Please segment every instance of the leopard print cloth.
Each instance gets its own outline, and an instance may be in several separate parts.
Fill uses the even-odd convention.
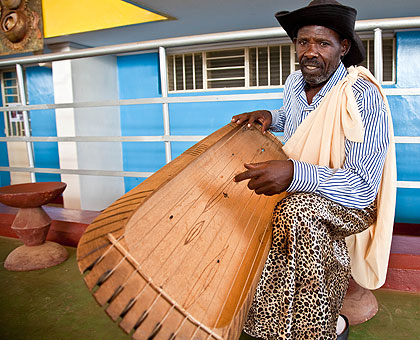
[[[312,193],[297,193],[288,196],[277,204],[273,216],[273,243],[251,306],[245,325],[244,331],[252,336],[265,339],[322,340],[336,339],[336,324],[350,277],[350,260],[344,238],[349,235],[363,231],[376,220],[376,207],[375,203],[364,209],[351,209]]]

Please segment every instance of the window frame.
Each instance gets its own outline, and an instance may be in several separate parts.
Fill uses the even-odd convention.
[[[0,83],[2,100],[3,106],[10,107],[22,104],[20,93],[19,84],[17,77],[16,70],[14,69],[5,69],[0,71]],[[12,121],[12,111],[3,111],[4,119],[4,126],[5,124],[4,132],[6,137],[21,137],[25,136],[25,125],[22,111],[16,111],[18,115],[23,117],[17,121]],[[16,94],[6,94],[6,88],[16,88]],[[5,80],[14,80],[16,85],[10,86],[5,86]],[[12,102],[8,102],[7,99],[8,96],[16,97],[16,101]],[[9,78],[5,78],[5,73],[10,73],[15,74],[15,77]]]
[[[180,47],[167,49],[167,63],[166,68],[168,79],[168,94],[207,92],[223,91],[254,90],[280,89],[284,88],[284,84],[276,85],[270,85],[270,73],[267,74],[269,85],[262,85],[250,86],[250,49],[255,47],[257,52],[259,48],[267,48],[267,53],[270,47],[288,45],[290,46],[290,71],[291,73],[297,70],[297,66],[296,55],[294,45],[287,36],[275,40],[271,39],[226,43],[220,44],[198,45],[182,48]],[[207,53],[212,52],[219,52],[243,48],[245,56],[244,64],[245,72],[245,86],[235,87],[231,87],[209,88],[207,74]],[[202,62],[202,76],[203,88],[185,89],[185,84],[182,90],[170,89],[169,78],[170,80],[169,69],[169,59],[175,56],[179,56],[192,55],[194,60],[194,54],[201,54]],[[396,41],[395,32],[383,32],[382,39],[393,39],[392,50],[392,80],[383,81],[382,85],[394,85],[396,82]],[[362,32],[358,34],[362,40],[374,40],[373,33]],[[182,71],[185,73],[185,67]],[[185,83],[185,75],[184,76],[184,85]],[[282,78],[279,82],[282,83]]]

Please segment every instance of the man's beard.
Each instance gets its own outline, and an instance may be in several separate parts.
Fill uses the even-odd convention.
[[[312,87],[326,83],[331,76],[335,71],[337,69],[338,65],[334,68],[326,69],[324,64],[315,59],[307,59],[303,58],[300,63],[301,70],[305,81],[308,85]],[[316,73],[312,73],[308,72],[304,66],[313,66],[318,68]]]

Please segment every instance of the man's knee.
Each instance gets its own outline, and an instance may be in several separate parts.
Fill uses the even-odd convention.
[[[296,193],[289,195],[280,201],[279,201],[274,210],[273,215],[273,230],[274,234],[280,233],[295,234],[306,235],[306,236],[318,234],[320,230],[325,228],[324,223],[326,206],[322,203],[326,199],[312,193]]]
[[[274,210],[274,216],[283,219],[292,219],[294,222],[298,216],[302,214],[306,214],[307,215],[314,209],[316,200],[320,197],[318,195],[311,193],[295,193],[287,196],[278,202]]]

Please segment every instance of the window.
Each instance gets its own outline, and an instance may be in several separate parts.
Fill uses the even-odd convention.
[[[168,83],[170,92],[233,88],[246,88],[277,87],[283,86],[289,74],[300,68],[296,58],[293,44],[276,45],[238,48],[168,55]],[[383,65],[384,69],[383,82],[395,82],[395,51],[393,38],[384,38],[383,43]],[[368,56],[362,65],[374,72],[374,57],[373,38],[363,40]]]
[[[395,39],[391,38],[385,38],[382,40],[383,62],[383,83],[395,83]],[[366,50],[366,58],[361,65],[367,68],[374,74],[374,43],[373,38],[369,40],[363,40],[363,43]]]
[[[16,73],[15,71],[2,71],[1,74],[1,82],[2,100],[4,106],[9,106],[20,105],[21,101],[19,93],[18,83]],[[5,136],[25,136],[24,122],[23,113],[22,111],[10,111],[4,112],[5,130]]]
[[[169,91],[201,90],[229,88],[250,88],[266,86],[281,86],[289,74],[293,71],[291,67],[294,52],[291,44],[285,45],[275,45],[271,46],[239,48],[204,52],[179,54],[168,56],[168,77]]]

